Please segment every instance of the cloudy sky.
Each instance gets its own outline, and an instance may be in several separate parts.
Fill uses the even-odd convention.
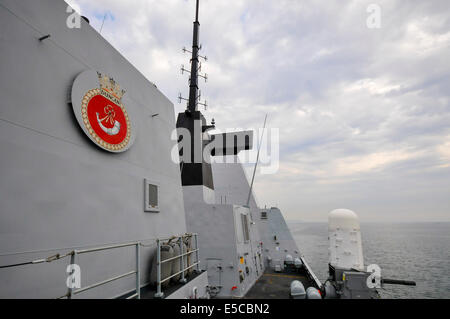
[[[202,0],[200,10],[202,54],[208,56],[208,63],[203,63],[203,70],[210,76],[207,84],[202,83],[202,95],[208,102],[207,119],[215,118],[219,129],[261,127],[267,113],[269,128],[279,128],[280,167],[277,174],[257,174],[255,188],[260,205],[279,206],[287,218],[308,221],[326,221],[327,213],[334,208],[348,208],[358,212],[362,221],[450,221],[450,2],[446,0],[388,0],[384,1],[304,0]],[[177,103],[178,91],[187,96],[187,77],[179,72],[180,64],[189,64],[189,57],[180,50],[191,45],[195,0],[72,0],[91,21],[91,25],[99,31],[105,16],[102,35],[167,96],[175,105],[177,113],[186,107]],[[371,14],[367,9],[373,2],[381,8],[381,28],[368,28],[367,21]]]

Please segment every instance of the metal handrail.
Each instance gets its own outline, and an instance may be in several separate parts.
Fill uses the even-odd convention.
[[[73,291],[73,294],[77,294],[82,292],[99,286],[105,284],[131,275],[136,274],[136,271],[130,271],[130,272],[120,275],[116,276],[106,280],[93,284],[90,285],[83,288],[78,289]]]
[[[103,246],[89,249],[76,250],[77,252],[77,254],[81,254],[99,251],[112,249],[125,247],[132,246],[139,244],[139,242],[131,242],[127,243],[114,245]]]
[[[157,245],[157,292],[154,297],[161,298],[165,295],[161,291],[161,284],[176,276],[181,274],[181,278],[180,282],[187,283],[184,275],[186,271],[196,266],[198,272],[200,262],[199,257],[198,238],[198,234],[194,233],[190,233],[179,236],[174,236],[167,238],[156,239]],[[145,247],[141,242],[137,241],[120,244],[108,245],[94,248],[74,250],[66,255],[71,257],[71,264],[75,264],[78,255],[95,252],[119,248],[134,246],[136,247],[136,270],[130,271],[87,286],[82,288],[69,288],[68,293],[58,298],[66,298],[70,299],[75,295],[125,277],[127,277],[136,274],[136,292],[125,299],[140,298],[140,247],[141,245]],[[178,255],[161,261],[161,241],[171,241],[175,239],[180,242],[181,253]],[[180,260],[181,269],[180,271],[161,280],[161,265],[167,262],[176,260]],[[193,238],[195,245],[195,249],[184,252],[183,238]],[[196,253],[196,262],[191,264],[190,266],[184,266],[184,257]]]
[[[186,233],[186,234],[164,238],[155,238],[158,239],[161,241],[166,241],[175,239],[179,239],[181,237],[185,238],[190,237],[194,237],[199,235],[196,233]]]
[[[140,248],[141,242],[132,242],[128,243],[121,244],[104,246],[95,248],[78,250],[74,250],[71,255],[71,264],[75,264],[76,258],[77,255],[94,252],[107,250],[126,247],[135,246],[136,248],[136,270],[130,271],[126,273],[118,275],[108,279],[90,285],[85,287],[76,289],[70,287],[66,297],[70,300],[74,295],[105,284],[134,274],[136,275],[136,293],[128,297],[127,299],[135,298],[140,299]]]
[[[161,280],[161,284],[162,283],[182,273],[183,272],[184,272],[190,269],[191,268],[192,268],[198,264],[200,263],[197,262],[188,267],[183,270],[180,271],[170,276],[165,278],[166,279]]]
[[[162,260],[161,263],[161,264],[166,262],[181,258],[182,257],[193,254],[194,253],[198,251],[198,249],[196,249],[191,251],[190,251],[186,253],[173,257],[166,259]]]

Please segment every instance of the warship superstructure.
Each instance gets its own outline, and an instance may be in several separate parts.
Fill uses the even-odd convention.
[[[276,207],[264,208],[256,202],[252,187],[238,158],[239,153],[253,149],[257,140],[252,131],[214,134],[215,123],[208,124],[199,108],[199,4],[197,0],[189,84],[186,112],[179,113],[175,123],[174,105],[162,93],[120,54],[82,17],[79,28],[67,28],[68,6],[63,0],[0,0],[0,148],[0,298],[336,298],[377,298],[376,288],[365,285],[371,273],[364,270],[358,218],[345,210],[330,214],[330,233],[334,239],[330,245],[330,279],[324,284],[315,276],[292,236],[280,210]],[[213,161],[224,156],[234,158],[231,162]],[[173,161],[173,150],[178,148],[179,161]],[[342,250],[340,244],[348,239],[350,244]]]

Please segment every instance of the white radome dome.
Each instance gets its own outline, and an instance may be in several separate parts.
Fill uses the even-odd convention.
[[[329,229],[355,229],[359,231],[360,227],[359,219],[356,213],[348,209],[335,209],[329,213],[328,217],[328,221]]]

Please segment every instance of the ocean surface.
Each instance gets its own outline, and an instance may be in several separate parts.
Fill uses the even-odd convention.
[[[372,264],[380,265],[382,277],[397,279],[414,280],[418,284],[414,287],[391,285],[385,285],[380,291],[382,298],[450,298],[450,223],[412,223],[396,224],[369,223],[361,225],[365,266]],[[328,276],[328,231],[326,223],[306,223],[289,221],[288,225],[299,248],[316,275],[323,282]]]

